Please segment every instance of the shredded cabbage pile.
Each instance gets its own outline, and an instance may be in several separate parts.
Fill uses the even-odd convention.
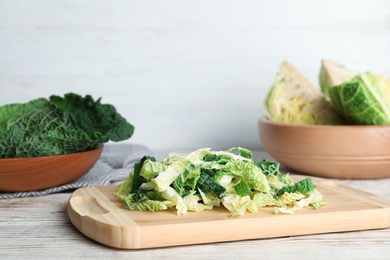
[[[201,211],[215,207],[224,206],[230,213],[230,217],[244,215],[246,211],[253,212],[258,212],[260,208],[273,205],[275,213],[292,213],[309,205],[315,208],[327,203],[310,178],[296,182],[287,174],[282,174],[279,170],[279,163],[264,160],[257,162],[252,160],[253,155],[250,150],[238,146],[225,151],[212,151],[208,148],[196,150],[188,155],[172,154],[160,162],[149,156],[143,157],[130,173],[128,178],[115,190],[115,196],[121,199],[130,210],[155,211],[164,210],[175,207],[179,216],[191,211]],[[232,153],[237,150],[238,154]]]

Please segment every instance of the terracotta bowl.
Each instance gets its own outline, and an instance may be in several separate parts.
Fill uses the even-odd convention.
[[[45,189],[72,182],[87,173],[93,166],[99,158],[103,150],[103,146],[101,146],[96,149],[88,151],[64,155],[38,157],[24,158],[20,158],[0,159],[0,192],[36,191]]]
[[[259,133],[262,144],[270,155],[286,167],[298,172],[310,175],[333,178],[348,179],[366,179],[390,177],[390,125],[382,126],[377,125],[361,126],[300,125],[276,123],[270,121],[266,117],[259,119]]]

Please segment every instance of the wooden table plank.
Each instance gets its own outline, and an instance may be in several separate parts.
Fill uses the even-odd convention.
[[[71,224],[66,211],[66,207],[71,191],[45,196],[4,200],[0,200],[0,259],[40,259],[57,258],[74,259],[97,258],[166,259],[229,259],[252,259],[256,256],[260,256],[264,259],[319,259],[325,258],[340,259],[388,259],[390,244],[390,229],[325,234],[300,236],[221,243],[139,250],[119,250],[102,245],[84,236]],[[390,185],[390,179],[360,181],[340,180],[341,183],[350,185],[390,199],[389,189]],[[259,152],[254,155],[268,156],[262,152]]]

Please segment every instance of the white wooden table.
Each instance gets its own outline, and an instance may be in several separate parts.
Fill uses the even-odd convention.
[[[68,259],[104,258],[149,259],[390,259],[390,229],[386,229],[289,237],[197,245],[139,250],[118,250],[100,244],[84,236],[72,225],[67,214],[66,207],[71,191],[45,196],[4,200],[0,200],[0,259],[55,259],[59,258]],[[390,178],[377,180],[336,180],[340,182],[390,199]],[[254,152],[255,159],[261,158],[272,159],[263,151]],[[160,155],[165,158],[164,153]]]

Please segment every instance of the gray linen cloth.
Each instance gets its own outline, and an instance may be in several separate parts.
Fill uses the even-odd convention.
[[[122,143],[120,144],[105,144],[102,154],[91,170],[85,175],[71,183],[65,184],[60,186],[38,191],[21,192],[11,193],[0,193],[0,199],[6,199],[27,197],[40,196],[46,195],[63,191],[75,189],[88,186],[109,185],[115,182],[118,182],[126,179],[136,163],[145,155],[154,156],[146,146],[135,144],[126,144]]]

